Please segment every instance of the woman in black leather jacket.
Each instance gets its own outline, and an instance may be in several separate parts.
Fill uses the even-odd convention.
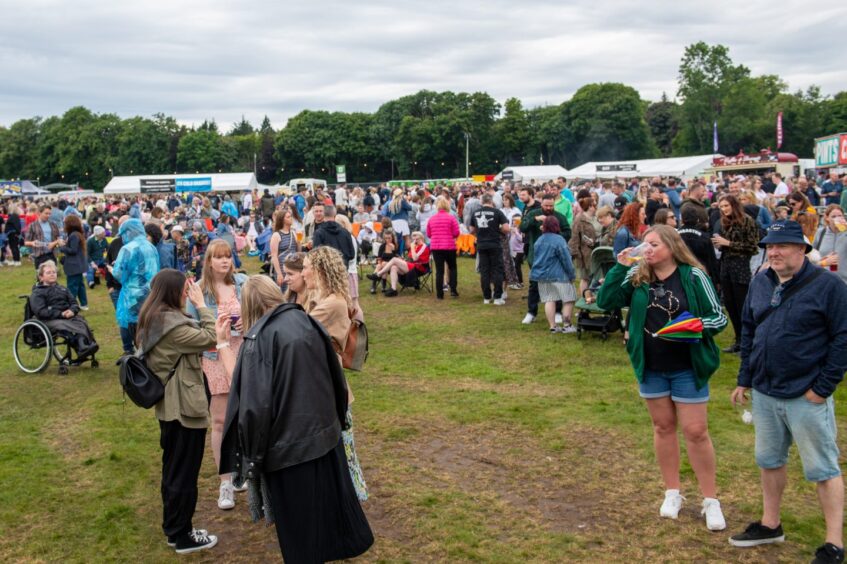
[[[279,543],[285,563],[321,562],[351,558],[362,554],[373,544],[373,535],[357,497],[350,475],[341,436],[346,414],[348,397],[344,375],[328,335],[321,325],[306,314],[298,304],[285,304],[278,286],[267,276],[253,276],[244,285],[242,291],[242,314],[245,336],[237,361],[228,346],[230,321],[226,316],[219,317],[216,328],[220,359],[233,374],[221,451],[221,473],[240,472],[249,480],[251,508],[256,508],[254,519],[259,519],[259,507],[265,505],[265,519],[276,524]]]

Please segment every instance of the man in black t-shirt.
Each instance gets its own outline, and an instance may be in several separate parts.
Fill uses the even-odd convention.
[[[500,241],[501,233],[509,233],[509,223],[504,214],[493,205],[493,198],[491,194],[484,194],[481,201],[482,207],[475,211],[471,217],[471,231],[476,234],[478,240],[476,244],[480,277],[484,301],[485,304],[491,303],[493,286],[493,299],[495,305],[504,305],[506,301],[502,298],[504,275],[503,253]]]

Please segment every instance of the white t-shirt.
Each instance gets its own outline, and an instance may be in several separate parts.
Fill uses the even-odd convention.
[[[248,192],[243,196],[242,201],[242,208],[245,209],[252,209],[252,194]]]
[[[788,196],[790,192],[789,188],[785,183],[781,181],[776,187],[774,193],[775,196],[780,197]]]
[[[335,190],[335,205],[338,207],[342,206],[345,207],[348,205],[348,195],[346,189],[340,187]]]

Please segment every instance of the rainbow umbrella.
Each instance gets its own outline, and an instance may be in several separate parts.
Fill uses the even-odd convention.
[[[669,322],[661,329],[652,336],[670,341],[692,343],[697,343],[702,337],[703,324],[701,319],[693,316],[690,312],[685,311],[677,317]]]

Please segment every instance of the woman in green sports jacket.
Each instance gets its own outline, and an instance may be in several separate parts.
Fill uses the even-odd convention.
[[[716,494],[715,456],[707,425],[708,380],[719,366],[719,352],[712,337],[728,324],[714,288],[707,274],[674,229],[665,225],[656,225],[646,233],[643,240],[648,246],[641,261],[637,265],[629,255],[631,248],[618,253],[618,263],[608,273],[597,298],[597,305],[608,311],[629,306],[629,339],[627,349],[639,383],[640,396],[644,398],[653,423],[655,452],[666,488],[665,498],[660,510],[661,517],[677,518],[684,499],[680,494],[680,457],[677,426],[682,428],[690,461],[704,498],[702,510],[709,530],[722,530],[726,526]],[[703,324],[702,338],[693,343],[663,340],[655,335],[660,329],[686,311],[701,319]]]

